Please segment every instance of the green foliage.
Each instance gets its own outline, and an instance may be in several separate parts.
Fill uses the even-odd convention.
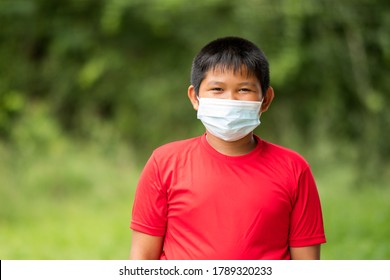
[[[93,141],[86,144],[70,139],[61,133],[57,125],[49,120],[44,109],[40,107],[35,108],[31,118],[22,120],[15,129],[19,141],[12,144],[0,144],[0,176],[1,180],[0,191],[0,255],[2,259],[127,259],[130,243],[130,233],[129,226],[133,193],[139,173],[130,150],[111,138],[106,137],[107,131],[103,129],[101,136],[96,134]]]
[[[200,135],[204,130],[187,98],[192,59],[204,44],[215,38],[228,35],[243,36],[257,43],[266,53],[271,65],[271,83],[275,90],[276,97],[269,111],[262,115],[262,124],[256,131],[266,139],[297,150],[307,158],[319,176],[320,185],[325,197],[325,207],[330,243],[323,248],[325,258],[389,258],[389,232],[387,207],[390,172],[390,141],[386,138],[390,133],[390,111],[386,107],[390,100],[390,85],[387,81],[390,62],[390,2],[383,0],[305,0],[299,1],[277,0],[198,0],[0,0],[0,242],[0,255],[12,258],[126,258],[127,233],[116,227],[127,224],[129,204],[128,186],[136,183],[139,169],[155,147],[169,141]],[[361,204],[370,209],[355,216]],[[112,244],[112,236],[118,237],[118,243]],[[62,253],[52,252],[54,246]]]
[[[17,118],[24,110],[24,104],[37,101],[46,103],[52,115],[66,132],[85,138],[91,136],[90,123],[97,119],[111,123],[122,137],[137,147],[143,158],[156,146],[168,141],[195,135],[200,126],[186,96],[192,57],[208,40],[227,35],[244,36],[259,44],[269,57],[271,68],[271,80],[278,96],[266,119],[271,124],[264,129],[263,135],[282,144],[289,144],[293,136],[298,143],[307,142],[314,146],[320,135],[333,142],[348,141],[357,148],[365,146],[356,161],[372,162],[372,167],[362,166],[370,179],[377,177],[377,171],[389,157],[390,145],[382,135],[390,132],[390,116],[384,105],[389,102],[389,85],[386,81],[390,59],[389,46],[390,22],[387,17],[389,5],[387,1],[279,1],[268,0],[236,1],[204,0],[193,2],[177,0],[122,1],[118,0],[51,1],[47,0],[21,1],[3,0],[0,4],[0,37],[3,43],[0,48],[0,127],[3,137],[8,137]],[[286,133],[288,127],[294,127],[296,132]]]

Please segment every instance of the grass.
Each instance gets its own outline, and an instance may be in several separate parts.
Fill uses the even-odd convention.
[[[129,151],[124,146],[113,149],[97,148],[97,145],[79,145],[70,141],[60,142],[51,147],[26,153],[4,146],[0,148],[1,161],[0,166],[0,200],[0,259],[127,259],[130,247],[130,235],[129,224],[133,193],[138,175]]]
[[[323,245],[322,254],[322,259],[343,260],[390,260],[390,189],[385,186],[380,186],[376,184],[368,185],[363,188],[354,188],[354,171],[348,166],[344,166],[340,164],[331,174],[319,176],[317,180],[322,202],[325,227],[327,238],[327,244]]]
[[[0,143],[0,202],[0,259],[85,259],[98,260],[127,259],[129,253],[131,233],[128,227],[131,214],[132,199],[140,171],[135,164],[134,157],[129,148],[122,144],[106,144],[113,142],[98,141],[87,144],[77,143],[55,133],[42,141],[32,141],[26,140],[11,146]],[[358,189],[353,186],[355,172],[350,165],[339,163],[326,171],[319,169],[314,169],[322,202],[326,233],[328,242],[322,248],[322,259],[390,259],[390,188],[374,185]]]

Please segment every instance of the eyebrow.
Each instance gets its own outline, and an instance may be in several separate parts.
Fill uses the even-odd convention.
[[[243,86],[251,86],[255,87],[258,86],[254,83],[250,82],[241,82],[243,83],[239,83],[238,85]],[[206,84],[208,85],[218,85],[225,84],[224,82],[218,81],[211,81]]]
[[[241,86],[246,86],[244,85],[248,86],[252,86],[254,87],[258,86],[254,83],[250,82],[243,82],[238,84]]]

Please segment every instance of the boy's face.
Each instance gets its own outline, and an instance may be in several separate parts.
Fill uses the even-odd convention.
[[[261,112],[267,111],[274,97],[273,88],[270,86],[265,93],[262,92],[260,82],[254,75],[248,75],[246,69],[242,67],[242,71],[238,71],[234,72],[233,70],[220,68],[217,67],[213,70],[208,71],[199,88],[199,98],[215,98],[250,101],[263,101],[261,108]],[[195,110],[198,110],[199,102],[193,84],[188,89],[188,96]]]
[[[215,98],[250,101],[261,101],[263,97],[260,83],[254,75],[249,75],[244,67],[241,71],[235,71],[228,69],[216,68],[216,69],[208,71],[199,88],[199,98]]]

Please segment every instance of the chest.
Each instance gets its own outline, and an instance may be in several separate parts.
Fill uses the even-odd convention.
[[[199,162],[176,167],[167,181],[168,217],[182,218],[195,220],[199,217],[219,220],[228,218],[229,223],[237,223],[244,222],[247,217],[244,215],[261,215],[265,220],[287,219],[293,204],[292,200],[294,188],[294,183],[287,172],[282,172],[278,169],[268,167],[260,163],[250,164],[228,164],[215,161]]]

